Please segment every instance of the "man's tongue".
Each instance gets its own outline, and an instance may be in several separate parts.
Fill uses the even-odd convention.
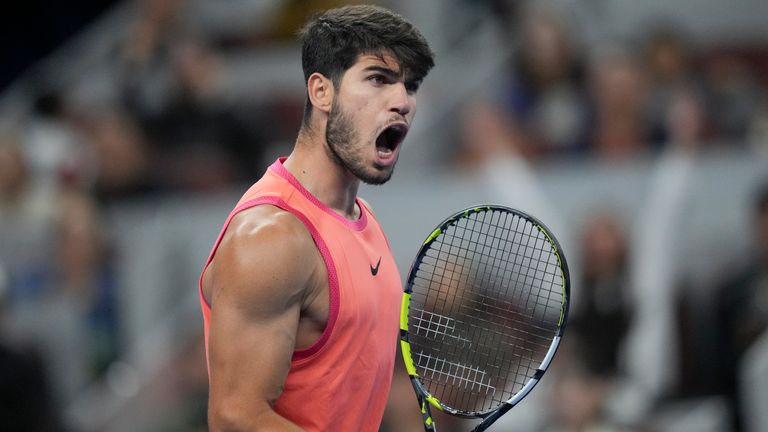
[[[393,151],[389,146],[387,140],[386,134],[382,133],[376,140],[376,146],[377,154],[381,157],[385,158],[391,155]]]

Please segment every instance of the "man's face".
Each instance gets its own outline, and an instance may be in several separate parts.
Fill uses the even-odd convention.
[[[376,185],[384,183],[390,179],[399,155],[401,144],[407,133],[415,112],[415,94],[419,83],[411,82],[401,69],[398,61],[390,55],[380,57],[373,55],[361,55],[355,64],[346,71],[342,77],[330,111],[326,129],[326,141],[335,160],[363,182]]]

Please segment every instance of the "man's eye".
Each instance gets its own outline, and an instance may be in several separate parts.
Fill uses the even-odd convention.
[[[368,78],[368,79],[376,84],[384,84],[386,81],[385,77],[382,75],[374,75]]]

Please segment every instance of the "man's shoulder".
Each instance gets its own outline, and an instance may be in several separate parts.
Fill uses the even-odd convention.
[[[222,242],[248,243],[259,249],[277,247],[292,248],[296,247],[303,248],[313,241],[305,225],[294,215],[288,211],[272,205],[264,204],[242,210],[233,216]]]
[[[289,212],[270,205],[260,205],[239,212],[233,217],[217,250],[214,265],[214,285],[226,286],[228,295],[237,297],[244,301],[268,304],[272,295],[276,301],[282,298],[293,297],[302,293],[314,284],[310,283],[317,268],[322,262],[310,234],[302,222]]]

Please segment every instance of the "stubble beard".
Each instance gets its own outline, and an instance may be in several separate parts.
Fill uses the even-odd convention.
[[[388,167],[380,167],[376,165],[370,169],[366,166],[363,154],[367,148],[355,146],[361,144],[359,131],[354,128],[351,118],[343,109],[337,99],[333,103],[329,115],[326,128],[326,141],[331,154],[337,164],[346,169],[363,182],[370,185],[382,185],[390,179],[394,170],[394,164]]]

